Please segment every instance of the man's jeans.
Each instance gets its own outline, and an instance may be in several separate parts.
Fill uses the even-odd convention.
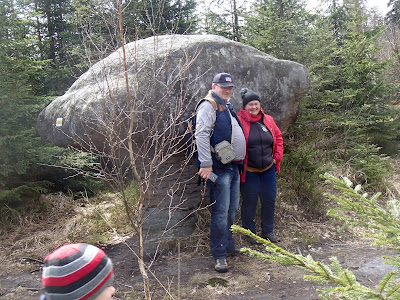
[[[236,212],[238,208],[240,195],[240,181],[238,169],[238,166],[234,164],[229,164],[226,168],[220,169],[214,169],[213,172],[219,177],[214,185],[208,181],[208,187],[210,188],[211,212],[210,245],[210,246],[214,259],[225,258],[228,252],[232,252],[235,248],[235,244],[230,227],[234,222]]]
[[[277,190],[276,179],[275,164],[271,168],[266,171],[258,173],[259,172],[251,172],[247,171],[246,174],[245,183],[241,183],[241,191],[242,199],[241,214],[242,224],[243,228],[251,230],[252,232],[256,234],[256,229],[255,220],[257,204],[259,198],[261,203],[261,220],[262,236],[273,232],[274,223],[275,205],[276,194]]]

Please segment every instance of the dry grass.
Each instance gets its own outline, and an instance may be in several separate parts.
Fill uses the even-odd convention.
[[[8,255],[11,257],[31,256],[36,258],[40,258],[47,253],[59,245],[61,245],[67,241],[63,232],[64,229],[63,222],[69,218],[73,212],[75,203],[71,197],[60,194],[53,194],[40,197],[40,205],[47,207],[46,211],[34,211],[29,217],[19,219],[23,220],[19,226],[8,227],[2,236],[1,250],[0,253]]]
[[[386,184],[387,188],[386,193],[388,197],[394,199],[398,199],[400,202],[400,159],[392,159],[391,161],[391,165],[394,169],[394,173],[391,177],[387,179]]]
[[[0,256],[0,263],[2,263],[2,272],[8,273],[25,267],[25,260],[34,259],[41,261],[46,255],[65,243],[78,242],[85,242],[97,244],[115,242],[119,241],[128,233],[127,224],[123,218],[124,214],[122,213],[118,204],[114,205],[116,195],[110,194],[104,195],[100,197],[91,199],[85,199],[77,202],[70,196],[58,193],[40,197],[39,201],[41,205],[46,207],[46,212],[33,212],[29,218],[22,218],[19,226],[8,227],[1,235]]]
[[[117,194],[109,193],[93,199],[86,199],[85,205],[75,209],[75,216],[68,221],[65,226],[65,234],[71,242],[85,242],[91,244],[104,244],[123,241],[121,240],[131,235],[132,231],[128,220],[124,211],[124,207]]]

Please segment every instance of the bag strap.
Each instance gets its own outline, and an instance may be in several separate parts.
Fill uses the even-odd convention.
[[[230,116],[231,120],[232,131],[231,134],[231,140],[230,144],[232,145],[233,140],[234,136],[233,123],[233,118],[234,118],[231,113],[230,109],[228,107],[228,112]],[[211,152],[216,153],[214,147],[213,147],[210,145]]]

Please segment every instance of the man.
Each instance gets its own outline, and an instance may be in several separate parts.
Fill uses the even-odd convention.
[[[208,187],[210,188],[211,212],[210,246],[215,263],[215,270],[222,273],[228,271],[228,266],[225,257],[238,254],[230,228],[234,221],[239,202],[239,191],[240,187],[239,168],[242,166],[246,151],[245,139],[238,119],[235,113],[227,108],[227,104],[233,92],[234,86],[233,80],[231,75],[227,73],[220,73],[214,76],[212,84],[212,88],[204,99],[199,102],[196,112],[196,123],[195,136],[198,154],[199,170],[198,174],[207,181]],[[216,152],[216,146],[223,141],[227,141],[232,145],[233,151],[233,160],[230,161],[222,160]],[[213,172],[218,177],[214,184],[208,180]]]

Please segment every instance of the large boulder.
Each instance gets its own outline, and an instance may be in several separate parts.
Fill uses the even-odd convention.
[[[186,86],[187,109],[182,117],[187,118],[193,110],[197,101],[210,89],[213,76],[221,71],[231,73],[237,87],[231,100],[236,110],[241,107],[240,88],[247,87],[256,91],[261,95],[262,106],[266,112],[274,117],[283,132],[295,121],[298,112],[300,100],[309,89],[310,83],[308,70],[302,65],[295,62],[277,59],[252,47],[216,35],[167,35],[154,37],[126,44],[127,65],[131,91],[138,100],[142,99],[150,104],[168,95],[171,108],[179,104],[182,86]],[[37,124],[37,131],[43,139],[62,147],[73,146],[78,147],[80,143],[88,137],[99,147],[104,146],[104,132],[107,128],[103,124],[102,119],[109,106],[116,104],[122,109],[127,100],[127,96],[123,66],[123,53],[120,49],[94,65],[76,81],[64,95],[57,98],[40,113]],[[181,79],[182,84],[172,83],[173,76],[185,62],[188,67]],[[157,68],[156,75],[151,73]],[[166,86],[173,86],[170,91]],[[165,111],[166,117],[171,112]],[[146,117],[140,114],[139,118]]]
[[[198,101],[208,93],[215,73],[226,72],[232,74],[236,87],[231,101],[237,112],[241,106],[240,88],[247,87],[256,91],[261,95],[262,108],[274,118],[283,132],[295,121],[298,112],[300,100],[308,91],[310,84],[309,73],[305,67],[295,62],[277,59],[248,46],[219,36],[209,35],[167,35],[144,39],[126,45],[127,71],[132,98],[128,98],[123,63],[123,51],[120,49],[94,65],[76,81],[64,95],[57,98],[39,113],[37,129],[42,138],[62,147],[72,146],[106,155],[107,151],[117,143],[126,141],[130,117],[134,122],[133,127],[138,134],[133,135],[137,147],[155,147],[147,156],[165,154],[148,139],[163,139],[168,142],[170,136],[163,135],[167,131],[176,132],[171,126],[172,120],[181,121],[190,117]],[[161,231],[167,228],[174,228],[162,237],[169,240],[177,236],[187,236],[194,229],[195,219],[192,211],[208,201],[201,195],[202,186],[197,186],[197,167],[194,158],[189,161],[183,152],[174,156],[164,164],[154,168],[160,176],[156,178],[147,199],[145,224],[146,248],[151,256],[159,240]],[[164,126],[164,130],[155,133],[153,127]],[[182,131],[186,130],[186,125],[176,127]],[[156,122],[156,118],[161,115],[163,122]],[[171,206],[177,213],[171,214]],[[142,143],[147,137],[147,144]]]

